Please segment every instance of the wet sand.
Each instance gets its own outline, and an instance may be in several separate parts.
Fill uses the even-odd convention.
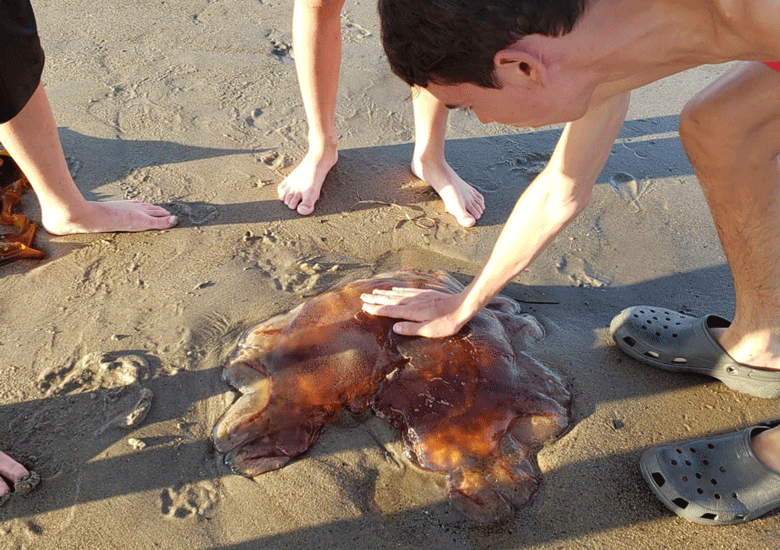
[[[24,261],[0,267],[0,447],[42,474],[39,490],[0,509],[0,548],[247,549],[329,548],[536,549],[623,548],[777,548],[780,512],[742,526],[706,528],[675,517],[654,498],[639,474],[638,455],[652,445],[730,430],[780,416],[779,400],[753,398],[732,392],[718,382],[655,371],[620,354],[607,332],[610,319],[625,306],[648,303],[696,314],[734,312],[731,279],[702,195],[677,136],[677,113],[688,98],[723,70],[722,66],[697,69],[635,92],[627,121],[586,210],[505,292],[538,318],[548,333],[532,353],[567,379],[574,395],[572,429],[537,455],[543,481],[534,501],[506,525],[486,529],[467,524],[445,501],[442,477],[417,471],[403,455],[399,436],[378,419],[341,416],[305,457],[253,481],[232,474],[208,441],[210,428],[235,397],[219,374],[242,330],[336,284],[398,266],[445,269],[467,282],[485,259],[517,197],[547,160],[561,129],[522,130],[480,123],[471,114],[452,112],[446,155],[459,174],[486,194],[487,212],[475,229],[461,229],[430,189],[409,173],[413,125],[407,88],[390,73],[382,53],[373,1],[349,2],[343,15],[344,57],[337,117],[342,149],[314,215],[300,218],[276,200],[276,185],[303,155],[307,128],[296,82],[290,31],[291,1],[269,0],[94,3],[83,0],[33,1],[47,58],[44,80],[71,169],[81,190],[92,199],[139,199],[169,206],[182,218],[179,228],[161,232],[61,237],[39,234],[35,243],[49,255],[44,261]],[[39,220],[34,196],[24,197],[24,213]],[[150,393],[154,395],[147,415],[136,414]]]

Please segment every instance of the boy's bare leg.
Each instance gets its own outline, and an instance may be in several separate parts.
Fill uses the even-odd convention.
[[[680,136],[706,196],[734,281],[736,304],[734,320],[729,328],[714,334],[726,351],[738,362],[780,371],[780,161],[780,74],[759,63],[744,63],[735,67],[700,93],[684,109],[680,122]],[[780,472],[780,426],[762,433],[754,439],[754,451],[768,467]]]
[[[452,214],[461,226],[472,227],[484,212],[484,198],[478,191],[458,176],[445,160],[444,147],[448,110],[439,100],[424,88],[416,88],[412,91],[415,128],[415,147],[411,167],[413,174],[430,184],[442,198],[446,211]]]
[[[0,452],[0,475],[13,483],[15,483],[30,472],[23,466],[1,451]],[[4,480],[0,477],[0,503],[4,500],[5,495],[9,493],[10,489]]]
[[[295,0],[293,16],[293,43],[296,59],[296,70],[308,124],[308,151],[301,162],[277,187],[278,197],[290,208],[303,215],[311,214],[320,195],[321,188],[327,174],[337,161],[338,138],[335,123],[335,113],[341,57],[341,37],[340,14],[345,0]]]
[[[41,83],[20,113],[11,120],[0,125],[0,141],[30,181],[41,205],[42,223],[47,232],[57,235],[84,233],[124,231],[130,232],[168,228],[177,224],[177,218],[161,207],[137,201],[96,202],[86,201],[76,186],[68,170],[51,110],[43,87]]]

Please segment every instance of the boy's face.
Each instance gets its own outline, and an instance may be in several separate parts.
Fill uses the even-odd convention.
[[[527,78],[510,76],[504,79],[499,72],[498,79],[502,85],[500,89],[486,88],[468,83],[451,85],[429,84],[427,90],[445,104],[448,108],[472,110],[482,123],[496,122],[508,125],[523,127],[537,127],[576,120],[584,115],[588,107],[590,94],[574,85],[542,85]]]

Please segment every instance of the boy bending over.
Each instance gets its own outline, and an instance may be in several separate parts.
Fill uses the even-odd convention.
[[[614,318],[611,328],[618,346],[636,359],[667,370],[705,374],[718,378],[735,390],[764,397],[780,397],[780,81],[780,3],[769,0],[379,0],[383,41],[393,71],[410,85],[424,88],[450,108],[471,108],[481,121],[531,127],[568,122],[547,166],[520,197],[485,265],[464,291],[455,295],[398,289],[364,296],[366,312],[405,319],[394,326],[396,333],[440,337],[454,334],[510,280],[523,271],[571,220],[584,209],[622,125],[632,89],[698,65],[740,61],[689,101],[680,116],[680,137],[708,202],[735,283],[736,309],[733,322],[711,315],[697,319],[659,308],[633,307]],[[651,449],[642,456],[641,469],[654,492],[673,511],[693,521],[718,524],[748,521],[780,506],[780,428],[768,425],[722,436]],[[669,321],[649,332],[643,328],[653,315]]]

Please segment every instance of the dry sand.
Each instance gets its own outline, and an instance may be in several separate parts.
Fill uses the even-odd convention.
[[[253,481],[230,474],[207,440],[212,425],[234,397],[220,378],[221,366],[243,329],[335,284],[394,266],[448,269],[467,281],[486,257],[517,196],[545,163],[560,132],[556,127],[529,132],[496,125],[484,126],[466,113],[452,113],[447,156],[459,173],[485,193],[488,210],[476,228],[460,229],[431,191],[408,172],[413,123],[405,86],[390,73],[381,50],[374,1],[348,2],[343,16],[344,56],[338,117],[342,151],[314,215],[299,218],[276,200],[275,186],[302,156],[307,128],[295,78],[290,32],[291,0],[135,0],[115,2],[33,0],[47,57],[44,80],[72,171],[82,191],[93,199],[137,198],[171,206],[181,217],[180,228],[154,233],[36,238],[49,257],[0,267],[0,447],[42,473],[39,490],[0,509],[0,549],[329,549],[704,548],[777,549],[780,512],[742,526],[716,528],[693,525],[669,513],[648,491],[637,468],[639,452],[652,445],[735,428],[780,416],[778,401],[745,397],[716,382],[655,371],[622,356],[606,330],[611,317],[626,306],[645,302],[695,313],[733,313],[731,279],[702,197],[676,133],[677,113],[687,98],[723,69],[701,68],[639,91],[588,209],[506,292],[539,318],[549,333],[533,353],[568,379],[574,394],[574,425],[564,437],[538,454],[544,482],[534,501],[509,524],[489,530],[468,525],[443,501],[442,478],[416,471],[402,455],[398,437],[379,420],[342,417],[304,458]],[[142,387],[155,394],[148,416],[135,428],[116,427],[140,399]],[[38,218],[34,196],[25,197],[25,211]]]

